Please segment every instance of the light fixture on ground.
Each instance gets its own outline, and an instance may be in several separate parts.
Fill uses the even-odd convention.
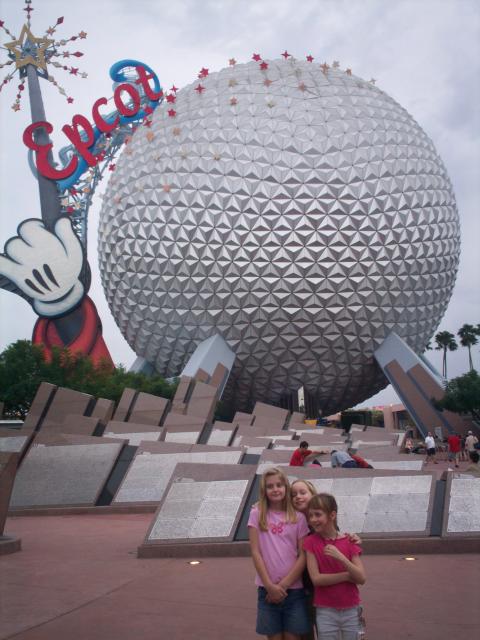
[[[192,566],[196,566],[202,563],[201,561],[197,560],[191,560],[193,561],[189,561],[188,564]]]

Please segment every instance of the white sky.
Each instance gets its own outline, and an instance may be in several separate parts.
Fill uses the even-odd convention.
[[[52,67],[50,72],[76,101],[69,106],[50,83],[41,82],[47,118],[54,125],[55,150],[68,144],[60,130],[76,112],[90,117],[92,103],[101,96],[111,97],[110,65],[123,58],[137,58],[155,69],[163,87],[181,87],[194,80],[203,65],[215,72],[227,65],[230,57],[246,63],[256,51],[265,59],[278,57],[286,49],[299,59],[310,53],[319,62],[336,60],[366,80],[375,77],[378,86],[405,107],[432,139],[453,182],[462,228],[462,252],[456,286],[447,311],[438,329],[456,333],[463,323],[480,323],[480,214],[480,125],[480,4],[479,0],[272,0],[85,0],[76,3],[54,0],[33,0],[32,33],[39,38],[61,15],[66,19],[55,34],[59,40],[86,30],[89,36],[66,47],[70,51],[82,50],[85,55],[66,62],[88,73],[88,79],[80,79]],[[11,111],[18,83],[12,80],[0,94],[0,252],[6,240],[16,234],[17,225],[26,217],[41,217],[37,185],[28,168],[26,149],[21,141],[24,128],[30,123],[27,91],[20,112]],[[104,328],[104,335],[114,361],[130,366],[135,356],[117,329],[104,298],[97,267],[96,241],[101,185],[89,214],[89,259],[94,279],[90,294],[97,306]],[[26,302],[13,294],[0,290],[0,350],[17,339],[30,337],[36,317]],[[25,19],[22,0],[0,0],[0,19],[17,38]],[[449,355],[449,378],[463,373],[469,368],[466,348]],[[383,404],[397,401],[391,386],[364,404]],[[441,352],[429,352],[428,358],[441,369]],[[480,368],[480,349],[478,345],[473,350],[474,364]],[[11,39],[0,29],[1,45]],[[0,52],[0,64],[8,59],[4,50]],[[0,70],[1,81],[11,67]]]

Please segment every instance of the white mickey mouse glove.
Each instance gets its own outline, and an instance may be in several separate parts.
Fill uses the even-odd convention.
[[[60,316],[78,304],[84,294],[84,287],[79,278],[83,266],[84,256],[82,246],[74,232],[70,220],[64,216],[56,222],[53,232],[48,231],[41,220],[27,219],[18,226],[18,235],[5,243],[4,255],[0,255],[0,273],[13,282],[24,293],[32,299],[34,308],[38,315],[46,317]]]

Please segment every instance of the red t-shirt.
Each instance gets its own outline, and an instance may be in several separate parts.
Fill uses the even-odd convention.
[[[359,546],[351,542],[346,535],[333,541],[324,539],[320,535],[313,533],[304,540],[303,546],[304,550],[314,555],[319,569],[320,573],[328,574],[345,572],[345,567],[337,560],[327,555],[322,551],[327,544],[331,544],[336,547],[350,560],[355,556],[360,555],[362,551]],[[345,609],[357,606],[360,602],[359,591],[357,585],[351,582],[346,581],[337,584],[326,586],[315,586],[314,591],[314,598],[313,605],[319,607],[328,607],[338,609]]]
[[[456,435],[450,435],[448,438],[448,443],[449,449],[452,453],[456,453],[461,451],[461,442],[460,438]]]
[[[303,449],[297,448],[293,453],[291,457],[289,465],[292,466],[303,466],[305,457],[313,453],[308,449]]]

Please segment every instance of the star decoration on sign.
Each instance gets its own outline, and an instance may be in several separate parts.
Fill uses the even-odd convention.
[[[314,59],[315,58],[311,55],[307,55],[306,58],[307,62],[308,62],[312,63]]]
[[[204,87],[199,83],[195,89],[196,92],[200,95],[205,89],[205,87]]]
[[[209,72],[209,70],[208,69],[203,67],[200,71],[198,75],[198,78],[204,78],[208,76]]]
[[[285,58],[286,61],[289,57],[291,57],[291,53],[290,55],[286,49],[281,55]]]
[[[170,109],[169,111],[168,109],[168,113],[167,111],[169,117],[175,117],[176,115],[176,111],[174,109]]]
[[[252,59],[257,62],[261,60],[261,56],[259,54],[255,53],[252,55]]]
[[[173,85],[170,90],[171,92],[176,93],[178,90],[178,88],[174,85]]]
[[[235,58],[230,58],[229,61],[229,65],[232,66],[236,65],[236,61]]]
[[[63,17],[58,18],[55,24],[48,27],[42,37],[35,36],[31,29],[30,14],[33,9],[30,5],[32,0],[25,0],[26,8],[23,9],[27,14],[27,21],[23,26],[18,38],[11,33],[5,26],[3,21],[0,21],[0,27],[13,39],[4,45],[10,60],[6,64],[1,64],[0,68],[9,64],[15,64],[15,71],[7,75],[0,83],[0,89],[13,79],[15,72],[19,72],[20,78],[26,77],[28,69],[34,68],[37,76],[47,80],[56,87],[60,94],[66,97],[68,103],[72,104],[73,100],[48,71],[48,65],[54,66],[76,76],[87,77],[87,74],[80,73],[78,68],[65,66],[54,60],[55,56],[64,59],[83,56],[82,51],[60,51],[59,49],[68,43],[87,36],[86,32],[82,32],[65,40],[57,41],[52,38],[58,27],[64,21]],[[20,109],[21,94],[17,95],[15,112]]]
[[[175,103],[176,99],[176,96],[173,94],[168,94],[166,97],[167,104],[168,103]]]
[[[48,49],[54,44],[54,40],[49,39],[45,37],[41,38],[36,38],[31,32],[29,26],[23,25],[19,38],[11,42],[5,44],[5,48],[10,52],[9,56],[14,57],[17,70],[30,64],[41,69],[46,70]]]
[[[238,101],[236,97],[231,97],[230,100],[230,105],[234,106],[237,105]]]
[[[268,63],[267,63],[263,61],[262,62],[260,65],[260,69],[263,71],[266,71],[268,68]]]

